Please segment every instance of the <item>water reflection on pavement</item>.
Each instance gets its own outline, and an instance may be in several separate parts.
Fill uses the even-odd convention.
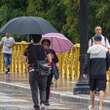
[[[6,88],[2,86],[0,86],[0,110],[33,110],[33,106],[31,98],[31,94],[30,96],[29,92],[24,92],[20,90]],[[79,100],[79,102],[75,101],[73,102],[69,101],[69,102],[63,100],[59,98],[58,99],[54,97],[51,97],[50,104],[52,105],[48,107],[48,110],[88,110],[88,107],[89,103],[88,105],[89,101],[88,103],[84,103]],[[53,84],[53,86],[52,90],[64,92],[67,91],[72,91],[74,83],[75,82],[71,82],[67,81],[69,82],[61,81],[62,80],[58,81],[59,82]],[[18,85],[21,84],[25,86],[26,85],[27,87],[28,82],[26,78],[22,79],[17,77],[13,77],[9,83],[18,84]],[[4,81],[3,76],[0,79],[0,80]],[[109,110],[109,108],[104,109],[107,110]],[[108,91],[108,95],[110,95],[110,92],[109,93]],[[110,88],[108,88],[108,90],[109,92]]]
[[[16,90],[12,90],[8,88],[8,89],[1,86],[0,87],[0,110],[33,110],[31,97],[30,94],[24,93],[23,92],[19,90],[20,91]],[[51,106],[48,107],[48,110],[87,110],[84,108],[88,108],[86,107],[87,105],[85,104],[84,106],[84,104],[80,102],[79,103],[73,102],[75,103],[71,102],[65,102],[59,99],[58,99],[51,97],[50,104]]]

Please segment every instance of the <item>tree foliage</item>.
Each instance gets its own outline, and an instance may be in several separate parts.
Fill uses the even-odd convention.
[[[89,1],[88,4],[88,20],[89,32],[90,36],[93,35],[94,31],[94,27],[98,25],[102,26],[103,30],[103,32],[109,39],[110,35],[110,7],[109,3],[110,5],[110,0],[95,0],[91,1],[93,0],[87,0]]]
[[[80,0],[0,0],[0,26],[4,25],[6,22],[15,17],[20,16],[38,16],[42,17],[46,19],[57,28],[58,31],[64,34],[73,41],[78,42],[79,40],[79,8]],[[107,35],[105,36],[110,36],[110,13],[109,15],[110,9],[110,0],[88,0],[88,24],[89,36],[92,36],[94,32],[94,28],[96,25],[100,25],[103,27],[104,33]]]

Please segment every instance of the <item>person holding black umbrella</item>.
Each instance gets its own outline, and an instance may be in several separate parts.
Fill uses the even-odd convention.
[[[41,35],[31,35],[32,39],[32,43],[30,44],[29,44],[24,53],[24,55],[26,58],[28,63],[29,77],[29,82],[31,90],[33,102],[34,102],[34,106],[35,110],[40,110],[40,106],[41,105],[41,109],[42,108],[45,106],[46,98],[46,93],[47,81],[47,77],[47,76],[49,76],[44,73],[42,73],[42,72],[39,65],[41,64],[38,62],[47,60],[48,65],[50,65],[51,61],[51,57],[48,53],[46,56],[44,48],[40,45],[40,41],[42,37]],[[39,98],[38,96],[40,95],[40,104],[39,106]],[[50,68],[50,66],[47,67]],[[40,94],[38,94],[39,92]]]

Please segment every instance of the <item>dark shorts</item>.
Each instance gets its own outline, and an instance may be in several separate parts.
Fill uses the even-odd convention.
[[[106,79],[90,79],[89,83],[90,87],[91,92],[92,91],[96,90],[101,91],[101,90],[105,91],[106,87]]]

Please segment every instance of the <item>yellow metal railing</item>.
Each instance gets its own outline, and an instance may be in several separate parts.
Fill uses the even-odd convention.
[[[77,80],[79,77],[79,53],[80,55],[79,51],[80,47],[79,44],[76,44],[69,52],[58,54],[59,60],[59,64],[58,64],[61,75],[61,79],[72,80]],[[11,73],[20,78],[26,78],[28,74],[27,73],[27,66],[25,60],[23,59],[23,55],[24,51],[27,46],[27,43],[22,42],[20,43],[16,43],[16,44],[13,48],[12,64],[11,67]],[[3,57],[3,55],[0,50],[0,73],[4,73],[5,69],[4,71]],[[107,74],[107,78],[109,82],[110,80],[110,70]]]

